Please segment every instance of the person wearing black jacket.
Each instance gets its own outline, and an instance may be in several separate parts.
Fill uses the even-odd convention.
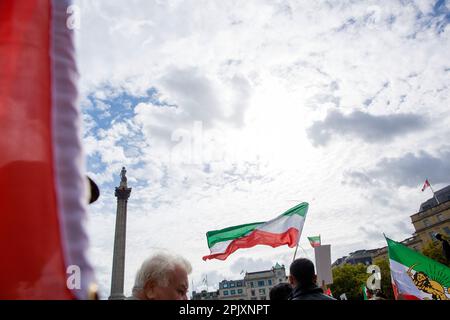
[[[294,289],[289,300],[337,300],[323,293],[323,290],[316,285],[317,277],[315,273],[314,267],[313,263],[309,260],[305,258],[297,259],[291,264],[290,269],[289,281]]]
[[[443,254],[448,263],[449,261],[450,263],[450,245],[448,241],[444,239],[442,235],[440,234],[436,234],[436,239],[442,242],[442,246]]]

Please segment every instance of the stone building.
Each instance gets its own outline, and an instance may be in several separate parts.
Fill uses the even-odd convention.
[[[436,233],[440,233],[447,237],[450,237],[450,185],[434,193],[436,196],[429,199],[420,205],[418,212],[410,216],[413,225],[415,230],[414,234],[410,237],[400,242],[408,247],[417,251],[422,251],[425,246],[431,241],[437,241],[434,237]],[[387,247],[382,247],[382,248],[371,250],[360,250],[355,252],[366,251],[371,252],[372,260],[381,259],[387,259],[388,256]],[[337,259],[333,264],[333,267],[339,266],[345,263],[351,263],[348,256]]]
[[[221,300],[246,300],[247,297],[245,287],[245,283],[243,279],[241,280],[224,280],[219,283],[219,292],[218,299]]]
[[[253,272],[247,272],[243,279],[235,280],[224,280],[219,283],[219,290],[212,292],[203,291],[199,292],[192,292],[192,300],[269,300],[269,293],[271,288],[279,283],[286,282],[288,281],[286,275],[285,266],[277,263],[275,266],[268,270]]]
[[[287,282],[287,279],[284,265],[277,264],[269,270],[247,273],[244,278],[246,286],[246,290],[247,300],[269,300],[269,293],[271,288],[279,283]]]
[[[209,292],[205,290],[203,290],[200,292],[193,291],[192,294],[192,300],[218,300],[219,294],[219,290]]]

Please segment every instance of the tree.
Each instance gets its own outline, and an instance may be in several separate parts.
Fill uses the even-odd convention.
[[[391,280],[390,267],[388,259],[387,259],[380,258],[373,261],[373,264],[376,265],[380,268],[381,276],[381,289],[387,299],[392,299],[396,298],[394,297],[392,285]]]
[[[443,254],[442,243],[439,241],[429,241],[424,247],[422,251],[423,254],[428,257],[432,259],[445,265],[450,267],[450,262],[446,261],[446,260]]]
[[[363,300],[363,294],[361,289],[362,285],[366,283],[367,279],[370,275],[366,273],[367,266],[360,264],[355,265],[349,264],[344,264],[343,266],[337,267],[332,270],[333,276],[333,284],[330,285],[330,289],[335,297],[339,297],[341,294],[345,293],[349,301],[350,300]]]

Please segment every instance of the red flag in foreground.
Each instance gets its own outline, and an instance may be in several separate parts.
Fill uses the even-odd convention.
[[[58,299],[87,298],[88,287],[93,278],[93,271],[86,258],[87,237],[83,224],[85,217],[85,180],[81,171],[83,166],[78,126],[80,119],[76,103],[77,97],[76,83],[78,76],[74,55],[73,32],[66,27],[68,0],[1,0],[0,5],[0,195],[0,251],[2,259],[0,265],[0,299]]]

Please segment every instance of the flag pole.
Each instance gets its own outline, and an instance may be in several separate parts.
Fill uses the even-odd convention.
[[[293,261],[295,261],[297,250],[299,246],[299,244],[297,241],[297,246],[296,246],[293,258],[292,262]]]
[[[431,190],[436,201],[439,206],[440,203],[433,188],[432,188],[431,184],[428,179],[427,179]]]

